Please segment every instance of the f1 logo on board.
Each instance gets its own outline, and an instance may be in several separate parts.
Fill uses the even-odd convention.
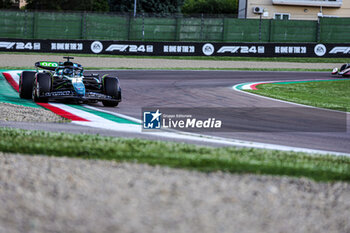
[[[328,53],[332,54],[336,54],[338,53],[349,54],[350,52],[350,47],[335,47]]]
[[[143,112],[143,128],[146,129],[160,129],[161,127],[161,117],[162,113],[159,112],[159,110],[158,108],[156,112]]]
[[[132,45],[116,44],[112,44],[105,50],[111,52],[115,51],[126,52],[130,52],[135,53],[140,52],[153,53],[153,45]]]
[[[263,46],[250,46],[252,47],[246,46],[224,46],[220,48],[217,53],[228,53],[226,52],[233,53],[239,53],[244,54],[253,53],[257,53],[261,54],[265,53],[265,47]]]
[[[41,45],[40,43],[36,43],[28,42],[27,43],[21,42],[0,42],[0,49],[3,48],[7,49],[24,50],[39,50],[41,49]]]

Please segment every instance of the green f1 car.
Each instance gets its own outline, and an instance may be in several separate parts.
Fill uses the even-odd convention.
[[[113,107],[117,106],[121,100],[121,90],[118,78],[105,75],[101,77],[97,74],[86,75],[82,73],[85,71],[81,65],[70,61],[74,57],[63,57],[67,61],[63,62],[51,62],[41,61],[35,63],[36,71],[22,71],[19,82],[19,94],[21,98],[28,99],[32,99],[36,102],[47,102],[53,100],[72,100],[85,103],[101,101],[104,106]]]

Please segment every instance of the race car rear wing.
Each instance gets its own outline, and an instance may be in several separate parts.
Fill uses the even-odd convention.
[[[52,70],[52,71],[56,70],[56,69],[59,65],[59,63],[57,62],[44,61],[40,61],[35,63],[35,67],[44,69],[48,70]]]
[[[69,67],[82,70],[83,68],[80,64],[69,62],[71,61],[61,62],[56,62],[44,61],[40,61],[35,63],[35,67],[47,70],[51,70],[52,71],[56,70],[56,68],[61,67]]]

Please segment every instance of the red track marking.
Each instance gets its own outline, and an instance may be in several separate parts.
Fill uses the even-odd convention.
[[[9,73],[5,73],[5,71],[3,74],[5,78],[12,87],[18,92],[19,92],[19,85],[17,83],[12,77]]]
[[[68,112],[64,110],[51,105],[52,104],[46,103],[36,103],[36,104],[45,108],[67,119],[74,121],[85,121],[89,122],[89,120],[85,119],[73,114]],[[19,86],[16,81],[12,78],[11,74],[4,72],[3,73],[3,74],[8,83],[18,92],[19,92]]]
[[[73,121],[85,121],[89,122],[89,120],[85,119],[70,113],[64,110],[51,105],[48,103],[37,103],[38,105],[50,110],[51,111],[67,119],[69,119]]]
[[[256,88],[258,85],[265,84],[266,84],[266,82],[262,82],[264,83],[260,83],[254,84],[250,86],[252,90],[259,90]]]

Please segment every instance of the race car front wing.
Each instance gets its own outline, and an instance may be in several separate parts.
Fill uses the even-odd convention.
[[[42,93],[40,94],[39,98],[59,99],[73,99],[85,101],[92,100],[97,100],[101,101],[103,100],[116,101],[120,101],[122,100],[114,98],[111,96],[99,93],[88,91],[90,92],[86,92],[84,96],[80,96],[75,93],[74,91],[66,90],[64,91],[57,91]]]

